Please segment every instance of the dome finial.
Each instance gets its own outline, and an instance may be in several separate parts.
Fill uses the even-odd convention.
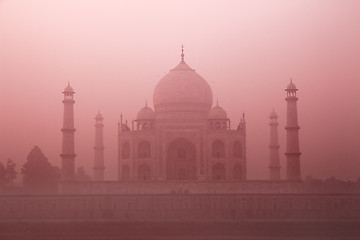
[[[278,116],[274,109],[274,107],[272,111],[270,114],[269,118],[276,121],[278,118]]]
[[[218,99],[216,102],[216,106],[218,107]]]
[[[145,105],[147,108],[147,99]]]
[[[182,43],[182,47],[181,52],[182,50],[181,59],[183,63],[184,60],[184,47]]]

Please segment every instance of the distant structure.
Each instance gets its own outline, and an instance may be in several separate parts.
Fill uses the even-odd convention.
[[[74,127],[74,113],[73,106],[75,102],[73,98],[74,93],[73,89],[70,85],[70,82],[63,92],[64,96],[63,105],[64,103],[63,123],[63,127],[61,130],[63,134],[62,143],[62,151],[61,155],[62,160],[61,167],[61,181],[70,181],[74,179],[75,169],[75,159],[76,153],[75,155],[74,137],[74,133],[76,130]]]
[[[180,63],[160,80],[155,88],[153,95],[154,111],[146,103],[128,127],[127,119],[124,123],[122,115],[118,124],[118,181],[104,181],[103,117],[99,112],[95,118],[94,181],[88,178],[83,168],[79,168],[76,179],[74,179],[74,135],[73,90],[69,84],[64,91],[64,115],[62,159],[62,180],[58,186],[58,194],[15,196],[6,194],[0,197],[0,221],[11,221],[17,224],[19,219],[32,222],[37,219],[68,222],[97,221],[103,222],[114,221],[143,223],[144,221],[175,222],[175,221],[205,223],[207,227],[210,222],[239,223],[244,220],[276,221],[281,224],[286,221],[302,221],[307,224],[320,223],[337,220],[350,223],[360,220],[360,190],[356,184],[345,188],[343,184],[301,182],[297,105],[297,89],[291,80],[285,90],[287,94],[287,124],[285,128],[287,133],[287,178],[279,182],[280,174],[278,132],[278,115],[273,111],[270,115],[270,181],[246,180],[246,123],[244,113],[237,126],[232,129],[226,111],[217,103],[213,106],[212,91],[207,82],[185,63],[183,49]],[[346,225],[345,232],[350,226]],[[174,230],[178,229],[175,223]]]
[[[297,101],[298,99],[296,93],[298,90],[294,84],[291,78],[291,81],[285,90],[287,93],[286,102],[287,100],[287,124],[285,128],[287,135],[287,150],[285,154],[287,158],[287,180],[294,181],[301,181],[300,156],[301,154],[299,150],[299,131],[300,127],[298,126],[297,105]]]
[[[131,121],[129,127],[127,119],[124,123],[122,114],[118,126],[118,181],[122,182],[139,181],[175,181],[182,180],[191,181],[214,180],[247,180],[246,143],[246,123],[244,114],[235,128],[231,129],[230,121],[225,110],[217,103],[214,107],[212,91],[206,80],[187,64],[184,59],[184,49],[181,48],[181,62],[158,82],[153,93],[154,110],[148,106],[147,101],[144,107],[140,109],[135,120]],[[287,146],[285,154],[287,158],[287,170],[286,181],[301,181],[299,142],[297,110],[297,88],[291,80],[286,89],[287,95],[287,124],[285,128],[287,133]],[[74,142],[74,117],[73,106],[75,102],[73,98],[74,92],[69,83],[64,92],[64,115],[62,156],[62,163],[61,172],[63,181],[74,180],[74,163],[75,159]],[[280,180],[280,171],[277,115],[274,110],[270,115],[269,179],[275,181]],[[94,173],[94,180],[98,182],[104,181],[104,170],[103,117],[99,111],[95,118]]]
[[[181,60],[179,64],[161,79],[155,88],[153,95],[154,111],[147,104],[137,113],[137,119],[133,121],[130,127],[121,120],[118,135],[118,167],[118,177],[120,181],[174,180],[246,180],[246,148],[245,119],[243,118],[236,129],[230,129],[230,122],[224,109],[217,104],[213,107],[212,91],[207,81],[185,63],[183,48],[182,49]]]
[[[279,152],[278,131],[278,125],[279,125],[277,121],[278,117],[277,113],[273,110],[269,117],[270,119],[270,124],[269,122],[270,128],[270,143],[269,148],[270,152],[269,159],[269,174],[270,180],[280,180],[280,169]]]
[[[104,181],[104,172],[105,168],[104,163],[104,154],[103,133],[103,117],[99,111],[95,118],[95,136],[94,157],[94,168],[93,166],[94,172],[94,181]]]

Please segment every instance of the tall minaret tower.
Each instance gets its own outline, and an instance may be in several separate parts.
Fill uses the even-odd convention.
[[[94,181],[104,181],[104,168],[105,170],[104,163],[104,155],[103,134],[103,118],[100,112],[96,115],[95,120],[95,136],[94,157]]]
[[[279,153],[278,132],[278,121],[277,123],[278,116],[274,110],[273,110],[269,117],[270,119],[270,124],[269,122],[270,130],[270,143],[269,147],[270,151],[269,174],[270,180],[280,180],[280,170]]]
[[[75,165],[75,159],[76,153],[75,155],[74,138],[74,132],[76,131],[74,127],[74,115],[73,106],[75,102],[73,99],[74,92],[72,87],[68,84],[63,93],[64,97],[63,103],[64,103],[63,123],[63,127],[61,130],[63,134],[62,145],[62,151],[61,155],[62,160],[61,167],[61,177],[62,181],[70,181],[74,179]]]
[[[301,154],[299,150],[299,131],[300,127],[298,126],[297,107],[297,101],[298,99],[296,93],[297,89],[291,78],[291,81],[285,90],[287,93],[286,102],[287,100],[287,124],[285,128],[287,133],[287,150],[285,154],[287,158],[287,180],[297,181],[301,181],[300,157]]]

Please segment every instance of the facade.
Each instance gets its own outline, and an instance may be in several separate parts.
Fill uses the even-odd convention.
[[[240,122],[236,129],[231,129],[227,113],[217,104],[213,107],[212,91],[206,80],[187,65],[183,53],[181,62],[158,82],[153,94],[154,110],[146,105],[138,112],[137,119],[131,122],[131,126],[121,120],[119,124],[118,141],[118,181],[180,180],[246,180],[246,125],[244,117]]]
[[[147,104],[139,111],[136,119],[129,124],[120,120],[118,132],[118,164],[119,168],[118,181],[104,181],[104,168],[103,117],[99,112],[95,118],[94,175],[94,181],[79,182],[74,180],[74,169],[75,161],[73,96],[74,92],[69,84],[64,91],[64,114],[62,155],[62,177],[57,194],[23,195],[9,195],[3,194],[0,198],[0,221],[31,220],[38,219],[62,221],[86,220],[95,221],[101,220],[122,221],[204,221],[238,222],[251,219],[260,220],[340,220],[360,221],[360,185],[324,184],[301,182],[299,142],[298,130],[296,86],[291,81],[287,88],[287,127],[287,180],[280,180],[280,174],[277,114],[273,111],[270,115],[270,180],[246,180],[246,124],[244,114],[236,129],[232,129],[226,111],[217,104],[212,107],[212,92],[206,81],[186,64],[182,55],[182,61],[159,81],[154,91],[154,111]]]
[[[230,121],[225,110],[217,103],[213,107],[213,93],[207,81],[202,77],[184,61],[183,49],[179,64],[162,78],[157,84],[153,93],[154,110],[146,104],[138,113],[136,119],[129,124],[121,119],[118,125],[118,181],[172,181],[185,180],[189,181],[230,180],[242,181],[247,179],[246,154],[246,123],[244,113],[235,129],[231,128]],[[287,124],[285,128],[287,133],[287,147],[285,155],[287,156],[287,181],[301,181],[299,142],[299,128],[297,116],[297,88],[291,80],[286,89],[287,115]],[[74,134],[74,113],[73,106],[75,102],[73,98],[74,92],[69,83],[64,92],[64,112],[62,154],[62,182],[69,181],[74,182],[75,157]],[[104,181],[104,168],[103,117],[99,112],[95,119],[94,176],[95,182]],[[280,173],[277,114],[273,112],[270,116],[270,157],[269,166],[270,180],[280,180]]]

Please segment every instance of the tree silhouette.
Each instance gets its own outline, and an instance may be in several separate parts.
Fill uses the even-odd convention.
[[[5,183],[6,169],[4,165],[0,162],[0,185],[4,184]]]
[[[24,187],[29,188],[34,190],[49,191],[56,191],[57,183],[60,179],[59,169],[53,166],[49,163],[47,159],[38,146],[34,146],[27,157],[27,162],[23,165],[22,169],[23,179],[23,183]]]
[[[0,183],[1,185],[6,184],[12,184],[16,178],[17,174],[16,169],[15,171],[16,164],[9,158],[7,161],[6,166],[0,162]]]
[[[12,184],[16,178],[17,174],[16,169],[15,171],[16,164],[9,158],[7,161],[6,167],[5,178],[5,182],[8,183]]]

